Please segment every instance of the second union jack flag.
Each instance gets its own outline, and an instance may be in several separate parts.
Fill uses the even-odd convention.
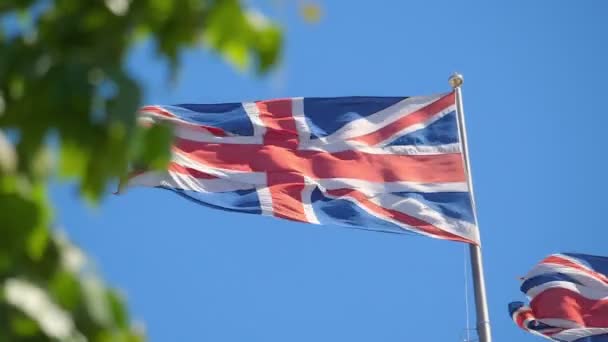
[[[531,333],[552,341],[565,342],[608,342],[608,257],[590,255],[575,253],[562,253],[548,256],[533,268],[523,279],[520,290],[529,297],[530,301],[528,307],[522,302],[513,302],[509,304],[509,311],[512,318],[519,327]]]
[[[142,107],[139,113],[140,119],[149,123],[168,123],[174,126],[176,138],[172,150],[173,156],[167,172],[146,172],[135,175],[129,180],[128,186],[152,186],[168,189],[201,204],[224,210],[273,216],[308,223],[329,224],[400,233],[413,232],[437,238],[477,244],[479,240],[466,179],[457,122],[455,97],[453,93],[421,97],[371,97],[293,98],[239,103],[160,105]]]

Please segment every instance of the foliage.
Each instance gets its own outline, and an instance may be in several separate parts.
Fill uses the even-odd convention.
[[[0,341],[35,341],[51,339],[70,341],[138,341],[144,339],[143,334],[132,326],[122,300],[116,292],[107,288],[90,272],[83,272],[86,258],[64,238],[54,234],[52,208],[47,195],[47,182],[56,170],[60,176],[76,181],[83,197],[94,203],[99,200],[110,183],[125,175],[129,167],[135,164],[153,168],[164,168],[169,156],[170,131],[160,126],[145,129],[137,126],[133,115],[141,99],[140,87],[123,66],[130,47],[145,39],[153,40],[160,56],[167,59],[173,71],[178,68],[180,51],[202,44],[215,51],[240,69],[253,68],[262,74],[278,61],[281,44],[281,30],[258,14],[246,11],[237,0],[95,0],[3,0],[0,4]]]

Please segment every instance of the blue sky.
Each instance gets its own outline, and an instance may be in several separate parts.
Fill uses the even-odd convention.
[[[166,64],[157,59],[150,44],[136,48],[128,62],[132,71],[145,86],[147,103],[222,102],[293,96],[389,95],[397,96],[422,95],[449,91],[447,78],[454,70],[465,74],[464,101],[486,271],[491,320],[495,341],[534,341],[539,339],[518,330],[508,317],[506,306],[510,300],[523,300],[517,278],[548,253],[567,251],[607,255],[604,194],[608,191],[605,132],[608,114],[602,93],[608,82],[608,1],[512,1],[500,3],[460,1],[379,2],[323,0],[324,17],[313,26],[300,20],[294,1],[258,1],[263,11],[286,26],[286,43],[283,62],[277,72],[262,78],[236,72],[215,55],[197,49],[184,54],[177,84],[168,84]],[[227,213],[201,207],[163,190],[134,188],[125,195],[107,197],[99,208],[91,209],[79,202],[72,185],[55,183],[52,191],[61,224],[74,241],[87,251],[107,280],[124,291],[135,319],[144,322],[151,341],[461,341],[466,324],[464,286],[465,245],[415,236],[400,236],[300,224],[258,216]]]

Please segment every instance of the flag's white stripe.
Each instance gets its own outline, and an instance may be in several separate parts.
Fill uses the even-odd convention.
[[[513,321],[517,322],[517,317],[523,312],[530,311],[530,308],[525,306],[521,306],[520,308],[513,312],[513,313],[511,316]],[[529,320],[524,320],[527,321]]]
[[[203,193],[204,192],[212,193],[213,192],[224,192],[242,190],[247,190],[255,188],[251,184],[216,178],[217,179],[199,179],[189,175],[179,173],[169,172],[169,178],[161,185],[172,187],[179,189],[190,190]]]
[[[576,322],[567,319],[555,318],[543,318],[541,319],[537,319],[538,321],[543,323],[549,325],[562,328],[563,329],[572,329],[583,328],[585,327]]]
[[[216,136],[210,133],[206,134],[205,132],[198,129],[193,129],[188,127],[180,126],[176,126],[174,129],[174,135],[180,138],[198,142],[210,143],[225,144],[263,144],[263,136]],[[260,130],[259,126],[257,129]]]
[[[420,155],[430,155],[450,153],[461,153],[460,145],[456,143],[432,146],[416,145],[388,146],[369,146],[364,143],[356,141],[336,141],[330,143],[316,139],[312,140],[307,139],[306,129],[301,122],[296,122],[300,139],[299,149],[326,152],[330,153],[351,150],[357,150],[364,153],[377,154]],[[261,145],[264,137],[256,135],[266,128],[257,124],[253,126],[257,131],[255,136],[217,136],[202,127],[193,128],[185,126],[174,126],[174,134],[179,138],[199,142],[225,144],[254,144]],[[155,123],[153,119],[143,117],[139,119],[144,122]]]
[[[577,329],[569,329],[552,336],[557,340],[557,339],[568,342],[572,342],[582,338],[591,336],[595,335],[608,334],[608,328],[581,328]]]
[[[552,340],[551,338],[537,331],[527,328],[528,323],[532,321],[536,320],[533,316],[527,318],[523,320],[521,328],[524,329],[530,333],[542,337],[546,339]],[[515,311],[512,315],[512,320],[517,323],[517,319],[518,315],[522,314],[523,311],[524,315],[526,311],[531,313],[531,309],[530,308],[526,306],[522,306],[522,307]]]
[[[349,141],[342,141],[328,142],[317,139],[313,139],[299,145],[301,150],[310,150],[326,152],[330,153],[350,150],[354,150],[366,153],[377,154],[419,155],[427,155],[451,153],[460,153],[461,151],[460,144],[456,143],[439,145],[434,146],[416,145],[379,146],[370,146],[365,143],[351,140]]]
[[[159,121],[170,122],[172,125],[174,132],[178,132],[183,131],[186,136],[195,135],[197,134],[214,136],[213,133],[206,128],[200,125],[183,120],[178,117],[169,117],[146,111],[140,111],[137,118],[138,123],[145,125],[143,126],[157,124]],[[226,134],[230,135],[229,133],[225,132]]]
[[[330,153],[351,150],[357,150],[364,153],[378,154],[417,155],[431,155],[451,153],[461,153],[460,145],[456,143],[432,146],[416,145],[388,146],[381,147],[369,146],[363,143],[355,141],[338,141],[329,143],[316,139],[300,142],[299,150],[310,150]],[[174,132],[177,137],[188,140],[207,143],[228,144],[242,144],[261,145],[263,142],[263,137],[259,136],[216,136],[207,131],[202,128],[198,129],[193,129],[179,126],[174,128]]]
[[[310,138],[310,130],[306,121],[304,110],[304,99],[301,97],[292,98],[292,114],[298,134],[299,144],[299,148],[302,149],[302,147],[308,145]]]
[[[534,287],[528,290],[526,294],[531,298],[535,297],[544,291],[555,288],[559,288],[568,290],[578,294],[588,299],[593,300],[608,300],[608,289],[605,287],[595,287],[583,286],[575,284],[571,282],[561,281],[550,281],[552,282],[547,282]]]
[[[562,328],[545,328],[541,330],[543,331],[542,332],[546,334],[556,333],[565,330]]]
[[[140,117],[148,117],[154,120],[169,121],[180,123],[188,125],[196,125],[188,121],[182,119],[171,112],[165,109],[160,106],[146,106],[151,107],[167,113],[172,116],[163,115],[150,110],[141,109],[136,113]]]
[[[137,186],[142,186],[153,187],[161,185],[162,181],[168,179],[168,172],[162,172],[147,172],[139,174],[133,177],[128,180],[128,187]]]
[[[543,265],[539,265],[526,275],[526,280],[536,276],[541,276],[550,273],[561,273],[571,277],[572,278],[585,286],[595,287],[600,288],[605,288],[608,292],[608,283],[600,279],[593,275],[580,270],[575,269],[567,267],[543,267]]]
[[[305,214],[308,222],[316,224],[320,223],[314,211],[312,204],[312,198],[311,200],[312,193],[317,187],[316,183],[306,177],[304,178],[305,186],[301,194],[302,203]]]
[[[364,118],[353,120],[335,132],[325,137],[319,139],[328,142],[349,139],[368,134],[378,130],[382,127],[390,124],[397,120],[402,118],[438,100],[447,94],[438,94],[440,95],[412,97],[407,98],[391,106],[377,112]]]
[[[471,223],[453,218],[448,218],[443,214],[436,211],[431,208],[423,202],[413,198],[405,198],[391,194],[379,194],[368,199],[376,205],[389,209],[395,210],[429,223],[438,228],[455,235],[478,242],[479,238],[478,231],[475,225]]]
[[[554,264],[543,263],[536,266],[524,277],[527,279],[529,279],[533,277],[543,275],[549,273],[560,273],[565,274],[586,285],[589,286],[603,287],[608,289],[608,284],[601,278],[593,274],[590,274],[582,270],[566,266]]]
[[[272,197],[269,188],[266,186],[259,186],[255,189],[257,190],[258,197],[260,204],[262,215],[267,216],[273,216],[274,211],[273,210],[273,206]]]
[[[583,274],[587,274],[585,271],[568,266],[564,265],[557,264],[551,263],[542,263],[538,264],[524,276],[527,279],[540,275],[547,273],[553,273],[557,272],[570,274],[571,273]]]
[[[151,125],[156,123],[157,121],[156,119],[147,115],[141,115],[136,118],[138,124],[142,124],[142,126],[146,126]]]
[[[442,118],[448,114],[456,110],[456,105],[454,104],[439,112],[438,112],[424,122],[412,125],[394,134],[383,141],[377,144],[377,146],[384,146],[391,143],[398,138],[409,133],[414,132],[425,127]]]
[[[338,198],[345,199],[356,204],[363,210],[369,214],[378,218],[392,223],[398,226],[403,228],[407,231],[412,231],[426,236],[438,238],[445,238],[442,236],[440,236],[426,232],[414,226],[410,226],[392,218],[381,214],[374,211],[358,201],[357,199],[350,196],[335,196],[328,194],[323,194],[326,196],[332,198]],[[467,234],[463,234],[462,232],[455,231],[452,229],[448,230],[446,229],[445,231],[464,238],[465,239],[478,243],[479,243],[479,237],[476,229],[473,229],[472,233]],[[408,215],[413,216],[409,212]],[[439,227],[438,228],[443,230],[443,228]]]
[[[256,172],[238,171],[213,167],[208,166],[193,160],[183,154],[178,152],[173,152],[173,161],[183,166],[189,167],[215,176],[221,178],[225,178],[230,181],[233,180],[237,182],[241,182],[255,186],[262,214],[266,216],[273,216],[273,208],[272,197],[269,189],[267,186],[267,178],[265,173]]]
[[[425,155],[462,152],[458,143],[433,146],[417,146],[413,145],[399,146],[372,147],[360,142],[340,139],[333,141],[327,138],[310,140],[310,132],[303,111],[303,98],[293,98],[292,109],[300,141],[299,148],[303,150],[313,150],[327,152],[336,152],[348,150],[358,150],[365,153],[380,154]],[[242,104],[251,121],[254,131],[254,136],[237,136],[233,135],[223,136],[216,136],[201,126],[176,118],[171,118],[151,112],[141,111],[139,119],[144,122],[155,123],[159,120],[178,122],[174,127],[174,132],[177,137],[188,140],[200,142],[224,144],[262,144],[266,129],[259,116],[259,110],[256,104],[251,102],[247,102]]]
[[[432,183],[408,182],[374,182],[357,179],[345,178],[330,178],[328,179],[319,179],[314,181],[322,188],[330,190],[349,188],[355,189],[369,196],[381,193],[408,192],[421,192],[425,193],[444,192],[468,192],[468,187],[466,182]]]
[[[554,254],[553,256],[566,260],[583,268],[595,273],[600,273],[592,269],[586,262],[585,262],[576,258],[568,256],[564,254]],[[545,264],[555,264],[552,262],[542,262]]]
[[[260,117],[259,109],[255,102],[243,102],[242,105],[249,118],[251,123],[253,127],[255,137],[262,137],[266,132],[266,128],[262,121]]]
[[[426,232],[421,230],[416,227],[405,224],[390,217],[382,215],[376,212],[369,208],[365,205],[361,204],[358,200],[350,196],[333,196],[329,194],[323,194],[326,196],[332,198],[338,198],[347,200],[355,204],[367,213],[382,220],[387,221],[396,225],[401,228],[405,231],[409,231],[420,234],[425,236],[437,238],[441,238],[441,237]]]
[[[414,155],[433,155],[438,154],[461,153],[461,148],[459,143],[453,143],[451,144],[447,144],[431,146],[417,145],[386,146],[384,147],[373,147],[367,146],[359,148],[362,152],[378,154]]]
[[[266,173],[260,172],[255,172],[241,171],[212,167],[191,159],[186,154],[174,150],[172,154],[172,160],[177,164],[203,172],[219,178],[232,179],[239,182],[257,185],[266,185],[267,181]]]
[[[152,112],[143,110],[139,111],[139,120],[146,122],[168,121],[174,123],[174,133],[177,137],[193,141],[202,142],[230,144],[262,144],[265,131],[265,127],[259,117],[259,111],[255,103],[248,102],[243,104],[243,107],[250,119],[254,132],[254,136],[239,136],[231,135],[226,131],[227,136],[216,136],[200,125],[181,119],[177,116],[169,117]]]
[[[147,172],[134,177],[129,180],[129,186],[145,186],[152,187],[161,185],[167,187],[204,193],[224,192],[242,190],[247,190],[255,188],[252,184],[242,183],[231,180],[217,179],[200,179],[184,174],[172,172]]]
[[[555,340],[549,336],[542,334],[541,332],[530,329],[525,328],[527,332],[532,333],[530,334],[536,335],[545,339],[553,341],[557,341]]]

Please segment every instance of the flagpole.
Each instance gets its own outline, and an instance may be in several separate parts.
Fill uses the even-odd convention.
[[[491,329],[490,325],[485,284],[482,260],[481,249],[479,245],[470,244],[469,248],[476,307],[477,329],[480,342],[491,342]],[[471,172],[470,163],[468,154],[467,135],[463,108],[461,87],[463,83],[463,79],[462,75],[455,73],[449,79],[449,83],[455,92],[457,109],[458,126],[468,186],[470,193],[474,221],[477,228],[479,227],[477,219],[476,207]]]

